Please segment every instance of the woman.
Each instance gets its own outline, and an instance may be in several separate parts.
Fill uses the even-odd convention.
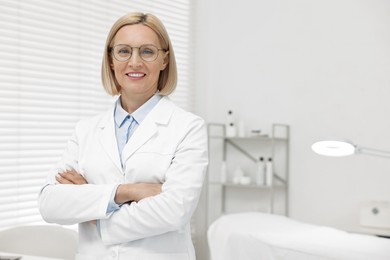
[[[48,223],[71,224],[79,223],[79,249],[76,259],[119,259],[176,260],[196,259],[191,239],[189,223],[199,198],[208,161],[207,148],[207,135],[204,120],[175,106],[167,96],[175,90],[177,73],[174,54],[169,37],[161,21],[151,14],[131,13],[119,19],[113,26],[107,38],[102,67],[102,78],[103,86],[110,95],[120,95],[113,108],[106,113],[86,120],[82,120],[77,124],[63,157],[55,169],[50,172],[47,185],[42,189],[39,199],[39,205],[42,216]]]

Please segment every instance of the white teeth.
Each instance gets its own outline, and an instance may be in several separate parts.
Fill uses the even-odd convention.
[[[131,77],[135,77],[139,78],[144,76],[146,74],[138,73],[128,73],[127,75]]]

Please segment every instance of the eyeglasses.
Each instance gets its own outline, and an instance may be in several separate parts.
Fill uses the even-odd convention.
[[[139,47],[132,47],[128,45],[122,44],[110,48],[110,50],[114,58],[118,61],[123,62],[128,61],[131,57],[133,53],[133,49],[138,49],[138,53],[142,60],[146,62],[151,62],[156,60],[159,54],[159,51],[163,51],[166,52],[166,50],[164,49],[158,49],[156,46],[152,45],[142,45]]]

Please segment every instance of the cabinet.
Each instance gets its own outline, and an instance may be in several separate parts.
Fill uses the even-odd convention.
[[[208,124],[209,138],[210,164],[208,178],[207,201],[209,214],[208,225],[221,214],[229,213],[228,205],[228,192],[234,192],[230,197],[238,204],[243,205],[249,202],[249,198],[256,203],[262,204],[262,206],[253,206],[248,210],[256,210],[288,215],[289,201],[288,195],[289,181],[289,135],[290,129],[288,125],[282,124],[272,124],[271,135],[261,135],[249,137],[226,137],[226,132],[225,125],[221,124]],[[256,182],[256,172],[259,166],[260,158],[267,162],[270,157],[272,161],[272,168],[271,181],[268,183],[262,183]],[[237,178],[237,173],[244,174],[244,181],[240,182]],[[224,171],[228,172],[226,178],[222,177]]]

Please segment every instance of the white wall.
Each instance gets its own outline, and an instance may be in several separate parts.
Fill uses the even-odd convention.
[[[267,132],[273,122],[291,124],[290,173],[291,178],[290,197],[290,214],[293,218],[308,222],[327,225],[349,230],[359,231],[359,202],[365,200],[390,200],[390,160],[360,155],[346,158],[328,158],[315,155],[310,148],[312,142],[325,137],[345,137],[363,146],[390,150],[390,0],[324,0],[320,1],[306,0],[255,1],[247,0],[197,0],[196,49],[197,112],[209,122],[222,122],[227,109],[235,111],[246,124],[248,129],[260,128]]]

